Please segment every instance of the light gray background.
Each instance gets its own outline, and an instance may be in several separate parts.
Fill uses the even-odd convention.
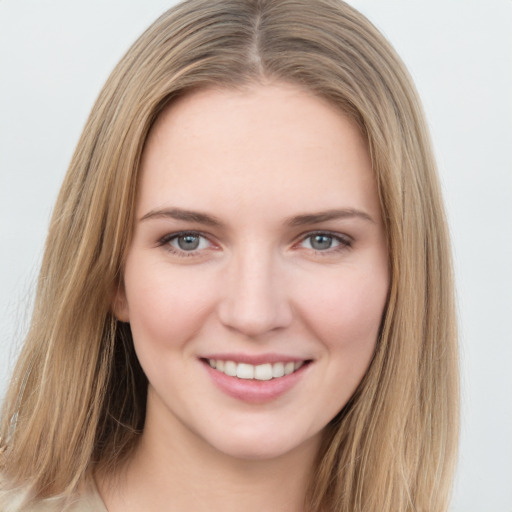
[[[463,420],[460,459],[452,508],[453,512],[512,512],[512,283],[512,0],[353,0],[349,2],[368,16],[390,39],[410,69],[424,103],[437,154],[453,238],[461,332],[463,391]],[[4,393],[9,372],[25,328],[49,218],[56,195],[89,110],[106,77],[131,43],[158,15],[173,4],[173,0],[0,0],[0,396]]]

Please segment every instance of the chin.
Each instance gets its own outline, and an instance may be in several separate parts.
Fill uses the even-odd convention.
[[[311,437],[301,436],[293,437],[286,432],[281,431],[282,435],[276,435],[275,429],[272,433],[264,432],[245,432],[237,431],[227,439],[211,439],[205,441],[213,448],[225,455],[241,461],[266,461],[274,459],[278,459],[295,453],[300,453],[304,450],[310,451],[315,445],[319,446],[321,432]],[[315,453],[318,449],[314,449]]]

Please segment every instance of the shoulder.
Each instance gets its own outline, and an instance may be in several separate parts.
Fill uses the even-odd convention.
[[[55,497],[41,500],[36,503],[30,503],[28,493],[26,489],[19,489],[12,491],[7,491],[0,488],[0,512],[108,512],[93,482],[84,487],[79,493],[72,497]]]

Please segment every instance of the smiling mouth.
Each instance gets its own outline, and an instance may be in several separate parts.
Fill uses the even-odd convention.
[[[245,363],[239,363],[229,360],[225,360],[205,359],[204,361],[212,368],[228,376],[246,380],[252,380],[267,381],[280,378],[291,374],[310,362],[309,360],[294,362],[285,362],[267,363],[256,365]]]

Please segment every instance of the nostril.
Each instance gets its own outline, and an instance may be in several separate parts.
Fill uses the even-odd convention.
[[[219,310],[219,318],[222,324],[227,328],[243,334],[249,337],[254,338],[273,331],[287,327],[291,323],[292,315],[288,305],[286,303],[280,304],[275,304],[275,300],[264,303],[263,298],[259,301],[236,298],[232,298],[228,303],[222,304]]]

